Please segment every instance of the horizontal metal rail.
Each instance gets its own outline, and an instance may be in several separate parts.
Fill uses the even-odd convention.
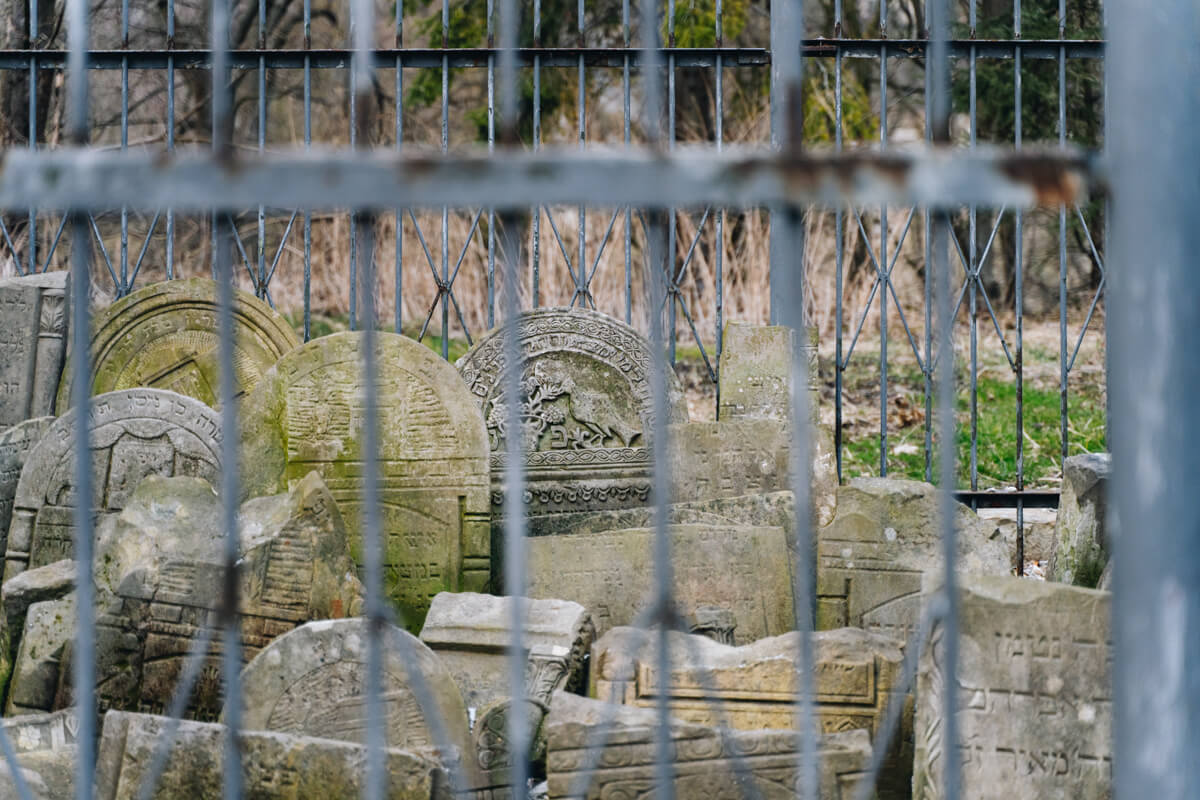
[[[377,210],[482,205],[513,209],[545,204],[659,208],[700,206],[755,207],[774,204],[882,204],[946,208],[969,205],[1024,207],[1075,203],[1087,187],[1099,188],[1102,176],[1097,158],[1078,151],[1014,152],[930,147],[908,152],[867,152],[793,157],[762,150],[716,152],[686,149],[667,152],[633,148],[605,152],[498,151],[492,154],[424,155],[407,152],[296,151],[218,159],[206,151],[153,152],[76,150],[8,152],[0,175],[0,208],[23,209],[36,196],[42,209],[101,210],[115,208],[193,211],[255,207],[302,209],[356,208]]]

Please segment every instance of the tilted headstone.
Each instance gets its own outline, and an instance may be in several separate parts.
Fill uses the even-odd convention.
[[[510,739],[510,716],[513,712],[513,700],[506,698],[489,705],[480,712],[473,729],[474,752],[480,776],[472,793],[476,800],[525,800],[523,795],[512,795],[512,766],[515,760]],[[544,723],[549,710],[550,697],[544,701],[528,698],[518,701],[518,711],[525,726],[528,748],[524,756],[527,762],[527,774],[532,781],[544,780],[546,765],[546,744]]]
[[[27,570],[4,583],[0,595],[0,685],[0,697],[6,693],[29,609],[34,604],[59,599],[74,591],[76,583],[76,563],[72,560],[63,560],[46,566]]]
[[[4,430],[0,431],[0,549],[6,549],[5,545],[11,520],[14,499],[20,475],[26,459],[32,450],[41,440],[48,428],[54,421],[54,417],[46,416],[25,421]]]
[[[435,597],[419,638],[434,651],[453,676],[469,709],[481,709],[497,700],[511,696],[509,674],[508,649],[512,636],[511,614],[513,598],[471,593],[441,593]],[[523,604],[526,617],[522,639],[527,655],[524,694],[546,703],[556,689],[581,690],[584,682],[585,663],[596,631],[589,612],[578,603],[554,599],[526,599]]]
[[[0,429],[36,417],[55,413],[55,397],[65,361],[68,320],[66,291],[68,273],[63,271],[0,280],[0,361]]]
[[[790,557],[783,527],[687,524],[670,526],[673,573],[673,595],[679,611],[685,615],[701,605],[718,605],[732,610],[737,620],[735,639],[741,644],[786,632],[794,627]],[[653,552],[655,531],[642,528],[574,536],[541,536],[528,539],[530,597],[560,597],[574,601],[591,610],[599,634],[616,625],[630,625],[641,610],[652,600],[656,581]]]
[[[767,326],[730,322],[725,325],[718,373],[719,395],[718,421],[740,419],[770,419],[788,422],[792,416],[792,393],[796,339],[794,330],[785,326]],[[800,356],[806,368],[801,384],[809,389],[809,410],[815,421],[819,400],[818,387],[817,328],[810,328],[806,330],[807,340],[800,347]]]
[[[54,710],[66,654],[66,649],[75,635],[77,627],[76,594],[72,592],[58,599],[33,603],[27,610],[12,672],[5,707],[5,715],[42,712]]]
[[[90,502],[93,513],[120,511],[143,478],[149,475],[187,475],[218,482],[221,440],[220,421],[216,413],[202,402],[175,393],[156,389],[137,389],[109,393],[92,399],[91,416],[85,429],[78,425],[73,410],[57,419],[26,459],[15,496],[5,558],[5,581],[30,566],[37,567],[72,556],[75,491],[75,437],[88,435],[92,457],[93,492]]]
[[[74,710],[64,710],[52,713],[17,716],[0,720],[0,724],[14,749],[24,779],[36,800],[57,800],[74,796],[76,764],[78,759],[78,721]],[[0,798],[14,798],[19,797],[9,764],[6,759],[0,759]]]
[[[573,511],[621,508],[647,504],[650,490],[650,446],[655,424],[651,387],[652,353],[649,343],[632,328],[608,316],[588,310],[551,308],[525,312],[518,321],[521,380],[521,396],[511,401],[503,395],[505,352],[504,327],[497,328],[478,341],[457,363],[458,369],[486,418],[491,449],[493,519],[499,532],[505,441],[510,434],[519,435],[526,454],[526,506],[531,533],[538,533],[545,517]],[[669,417],[662,423],[687,421],[686,402],[678,380],[670,371],[667,375]],[[508,402],[520,403],[521,431],[507,431]]]
[[[1113,766],[1110,595],[1104,592],[1012,577],[964,579],[960,587],[958,661],[956,666],[958,739],[962,768],[962,796],[984,800],[1033,800],[1043,798],[1111,798]],[[937,624],[921,657],[917,683],[916,742],[913,800],[934,800],[945,797],[942,780],[945,747],[944,662],[943,628]]]
[[[683,721],[710,726],[723,723],[737,730],[794,729],[797,721],[797,663],[800,656],[800,636],[795,632],[759,640],[740,647],[726,646],[701,636],[672,631],[669,644],[672,666],[668,681],[663,681],[658,666],[656,633],[622,626],[609,631],[592,646],[591,695],[601,700],[653,709],[664,692],[669,700],[672,715]],[[880,799],[908,797],[912,772],[912,705],[901,689],[903,653],[895,640],[853,628],[814,634],[814,713],[823,734],[863,729],[876,737],[891,703],[902,703],[903,715],[877,785]]]
[[[97,544],[95,570],[98,593],[95,646],[99,708],[165,712],[195,640],[207,631],[212,637],[208,657],[186,711],[188,717],[213,720],[219,715],[221,635],[215,629],[224,594],[224,536],[221,501],[206,482],[199,479],[149,477],[141,484],[122,513],[105,521]],[[311,472],[288,494],[251,500],[240,507],[239,577],[240,627],[244,661],[249,661],[274,638],[310,620],[359,613],[361,590],[348,550],[345,529],[333,499],[316,474]],[[63,706],[73,699],[64,691],[55,702]],[[59,681],[69,683],[70,672],[62,672]]]
[[[623,706],[560,693],[554,699],[546,722],[548,787],[550,800],[655,797],[658,726],[657,714],[654,710]],[[738,800],[748,796],[771,800],[795,799],[800,769],[801,734],[782,730],[720,731],[716,728],[676,721],[670,727],[673,780],[675,797],[714,800]],[[871,759],[870,740],[864,730],[821,736],[819,744],[819,800],[850,800]],[[597,745],[595,727],[610,719],[614,728],[602,745]]]
[[[941,514],[938,490],[930,484],[897,479],[857,478],[838,489],[836,519],[817,533],[817,628],[828,629],[851,626],[878,632],[907,642],[919,626],[924,576],[940,576],[943,570]],[[957,569],[961,574],[1006,575],[1012,570],[1008,549],[996,524],[982,519],[964,505],[956,503]]]
[[[1106,453],[1086,453],[1067,458],[1063,464],[1063,479],[1048,577],[1054,581],[1092,588],[1097,586],[1107,563],[1111,548],[1106,522],[1108,484],[1111,470],[1111,456]]]
[[[144,386],[178,392],[216,408],[220,399],[220,345],[217,283],[205,277],[151,284],[113,303],[94,318],[89,352],[92,363],[92,395]],[[262,301],[245,292],[235,290],[233,306],[233,363],[237,397],[249,393],[278,358],[301,343],[299,338],[283,318]],[[68,370],[59,388],[59,409],[66,409],[71,378]]]
[[[224,753],[228,732],[224,725],[183,720],[173,732],[167,718],[145,714],[110,711],[105,716],[97,754],[96,800],[136,800],[151,772],[155,754],[165,736],[172,735],[170,756],[149,797],[159,800],[221,797],[224,774]],[[362,797],[366,786],[366,747],[334,740],[242,729],[238,737],[245,798],[319,798],[326,800]],[[383,750],[384,794],[390,800],[448,800],[451,796],[445,770],[428,754],[390,748]]]
[[[365,683],[369,625],[363,618],[310,622],[274,640],[243,670],[242,679],[245,706],[242,723],[246,729],[322,737],[360,743],[365,743],[366,709]],[[385,626],[380,639],[385,652],[382,699],[387,741],[391,746],[406,749],[437,748],[450,769],[456,759],[468,773],[468,785],[473,784],[472,748],[466,708],[452,676],[435,654],[417,638],[393,626]],[[433,708],[423,707],[414,686],[411,670],[418,670],[429,693]],[[440,721],[447,741],[438,741],[433,715]]]
[[[487,434],[480,411],[454,368],[418,342],[400,335],[381,333],[378,338],[378,443],[381,528],[385,538],[383,558],[388,594],[410,628],[418,631],[432,598],[441,591],[477,591],[486,588],[490,569],[490,520]],[[246,497],[281,491],[314,469],[320,473],[338,503],[351,537],[351,551],[362,565],[363,477],[367,455],[362,429],[366,400],[361,379],[361,333],[341,333],[316,339],[282,357],[244,404],[242,466]]]

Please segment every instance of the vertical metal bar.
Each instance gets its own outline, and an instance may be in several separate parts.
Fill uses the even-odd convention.
[[[1060,435],[1061,453],[1060,470],[1068,456],[1069,430],[1068,391],[1069,353],[1067,339],[1067,271],[1066,240],[1067,210],[1065,204],[1060,204],[1058,225],[1059,245],[1060,381]],[[1058,130],[1060,147],[1065,149],[1066,141],[1066,58],[1065,47],[1060,46],[1058,56]],[[1065,0],[1059,0],[1059,38],[1065,38],[1066,11]]]
[[[403,252],[404,216],[403,209],[396,208],[394,212],[395,227],[394,296],[394,333],[402,333],[403,295]],[[395,57],[395,91],[394,102],[395,148],[399,153],[403,145],[403,67],[401,55]],[[396,0],[395,13],[395,46],[397,50],[403,48],[403,0]]]
[[[723,264],[726,209],[722,207],[716,213],[714,241],[715,245],[715,365],[717,370],[715,408],[720,409],[720,384],[719,379],[720,359],[723,349],[724,283]],[[724,113],[723,94],[724,90],[723,73],[723,55],[717,54],[714,67],[715,121],[716,150],[720,153],[723,149],[723,117]],[[715,0],[715,44],[717,48],[723,47],[723,0]]]
[[[486,304],[487,326],[489,330],[495,325],[495,227],[496,217],[494,208],[489,208],[487,220],[487,299]],[[496,132],[495,113],[495,55],[489,52],[487,67],[487,100],[488,150],[489,154],[494,153]],[[494,47],[494,28],[495,6],[494,0],[487,0],[487,43],[489,48]]]
[[[1015,210],[1014,254],[1015,332],[1014,363],[1015,367],[1016,461],[1016,489],[1018,493],[1017,510],[1016,567],[1018,577],[1024,575],[1025,556],[1023,491],[1025,487],[1024,472],[1024,428],[1023,399],[1024,385],[1023,362],[1023,212],[1018,206]],[[1014,50],[1014,146],[1018,151],[1022,145],[1022,49],[1018,45]],[[1021,0],[1014,0],[1014,38],[1019,40],[1021,36]]]
[[[36,56],[31,54],[29,58],[28,121],[28,148],[36,151],[38,138],[36,93],[37,73],[38,68]],[[29,229],[27,274],[35,274],[37,262],[36,247],[37,232],[36,221],[36,209],[31,206],[28,211],[28,223]],[[38,36],[38,13],[37,0],[29,0],[28,11],[29,15],[28,32],[31,50],[35,48]],[[15,253],[14,258],[20,262]]]
[[[533,207],[531,259],[531,307],[537,309],[540,304],[539,297],[540,243],[541,219],[542,209],[540,205]],[[541,137],[541,54],[535,54],[533,61],[533,77],[532,146],[535,153],[540,149]],[[541,0],[533,0],[533,47],[541,49]]]
[[[939,333],[938,404],[938,427],[940,471],[940,510],[942,533],[943,583],[942,598],[943,692],[942,707],[948,711],[942,717],[943,761],[943,796],[954,800],[961,796],[961,757],[956,712],[959,689],[957,684],[959,604],[957,588],[954,481],[955,471],[955,401],[952,308],[949,257],[949,220],[945,209],[935,209],[932,224],[932,245]],[[948,0],[930,0],[930,55],[927,67],[930,71],[932,138],[936,144],[949,144],[949,117]]]
[[[241,799],[243,789],[240,732],[242,708],[240,676],[242,653],[239,618],[238,576],[239,540],[237,525],[237,502],[239,494],[237,455],[238,432],[235,393],[233,322],[233,268],[232,237],[237,235],[231,218],[214,208],[214,255],[217,268],[222,442],[222,518],[224,534],[224,588],[220,613],[222,632],[222,673],[225,695],[223,715],[227,729],[224,742],[223,793],[225,800]],[[228,159],[232,152],[232,101],[229,83],[229,0],[213,0],[211,24],[212,74],[212,141],[216,159]],[[225,238],[220,231],[222,215],[229,219]]]
[[[311,0],[303,0],[304,56],[303,77],[304,146],[306,151],[311,148],[312,135],[311,114],[311,56],[308,52],[311,48]],[[303,340],[307,343],[311,338],[311,261],[312,239],[312,216],[311,209],[305,209],[304,214],[303,248],[304,252],[303,299]]]
[[[678,291],[675,266],[677,249],[676,239],[677,225],[677,210],[673,207],[668,211],[667,234],[667,242],[664,263],[666,286],[666,300],[668,304],[667,339],[669,350],[669,361],[672,366],[676,363],[677,311]],[[668,101],[667,119],[668,131],[667,145],[669,150],[674,150],[676,135],[676,68],[674,48],[675,44],[675,0],[668,0],[667,11],[668,51],[667,55]]]
[[[1110,118],[1113,199],[1112,316],[1114,516],[1122,524],[1114,543],[1115,797],[1120,800],[1148,797],[1177,800],[1193,795],[1200,776],[1200,760],[1195,757],[1200,721],[1200,698],[1195,677],[1200,666],[1200,638],[1196,634],[1200,611],[1200,509],[1196,505],[1194,476],[1200,464],[1200,432],[1194,406],[1200,380],[1196,354],[1200,346],[1199,282],[1192,257],[1200,248],[1200,228],[1194,220],[1200,193],[1195,177],[1200,163],[1195,135],[1200,115],[1194,80],[1200,73],[1200,21],[1192,0],[1162,0],[1151,6],[1119,2],[1111,7],[1110,88],[1113,106]]]
[[[72,385],[71,404],[76,422],[76,438],[74,444],[76,500],[74,514],[77,610],[73,680],[79,744],[75,776],[75,796],[77,800],[89,800],[92,796],[96,733],[95,696],[95,660],[92,509],[86,498],[92,498],[92,469],[90,443],[90,411],[91,365],[89,357],[72,358]],[[67,76],[69,141],[76,147],[84,147],[88,140],[88,66],[89,12],[87,0],[68,0],[66,10],[69,47]],[[77,354],[87,353],[90,345],[90,235],[88,214],[76,211],[72,216],[71,280],[71,333],[73,351]]]
[[[450,301],[448,292],[449,272],[449,209],[443,205],[441,216],[441,263],[442,269],[440,293],[441,305],[441,351],[443,358],[449,358],[449,311]],[[442,61],[441,83],[441,149],[443,154],[448,151],[449,123],[449,74],[448,55],[444,53]],[[442,48],[449,48],[449,27],[450,21],[449,0],[442,0]]]
[[[924,235],[923,239],[924,259],[923,281],[924,297],[924,359],[923,378],[924,416],[924,478],[926,482],[933,483],[933,427],[934,423],[933,406],[933,305],[932,243],[931,211],[927,206],[923,211]],[[933,86],[931,82],[932,72],[927,63],[924,75],[925,140],[928,146],[932,144],[932,102]],[[926,38],[930,36],[928,28],[930,17],[930,0],[925,0]]]
[[[887,254],[888,238],[888,215],[886,206],[880,206],[880,237],[878,270],[880,283],[879,300],[880,347],[879,358],[880,386],[880,477],[887,477],[888,389],[887,354],[888,344],[888,258]],[[888,127],[887,100],[887,48],[884,44],[880,49],[880,149],[884,152],[887,148]],[[886,38],[887,22],[887,0],[881,0],[879,8],[880,38]]]
[[[622,80],[623,98],[623,136],[625,147],[631,147],[631,64],[629,51],[631,47],[630,0],[622,0],[622,14],[623,44],[626,50],[623,60]],[[625,281],[625,324],[632,324],[632,207],[626,206],[625,213],[624,249]]]
[[[351,331],[358,330],[358,266],[357,249],[358,243],[357,227],[358,209],[350,209],[348,214],[349,226],[349,253],[350,257],[349,292],[349,327]],[[358,71],[352,68],[349,75],[349,137],[351,150],[357,146],[358,127]],[[358,5],[352,0],[350,6],[352,37],[354,25],[354,14]]]
[[[175,148],[175,56],[168,53],[166,78],[167,86],[167,107],[166,144],[168,152],[173,152]],[[174,278],[175,213],[173,208],[168,208],[166,218],[165,269],[167,281]],[[175,0],[167,0],[167,50],[173,52],[175,32]]]
[[[578,147],[581,152],[586,149],[586,76],[583,49],[585,45],[585,0],[577,0],[577,46],[581,51],[578,57],[577,65],[577,127]],[[578,240],[576,264],[576,284],[575,295],[581,297],[581,306],[586,309],[588,302],[588,273],[586,251],[586,206],[582,203],[578,207]]]
[[[260,54],[257,67],[257,147],[260,154],[265,151],[266,123],[266,80],[265,57]],[[257,210],[257,267],[258,273],[255,279],[256,296],[261,299],[266,296],[266,250],[265,209],[261,204]],[[266,0],[258,0],[258,25],[257,45],[260,51],[266,50],[265,20],[266,16]]]
[[[977,207],[972,205],[969,210],[968,272],[969,292],[970,374],[969,388],[970,424],[970,446],[969,455],[970,487],[973,492],[978,489],[978,339],[977,313],[979,266],[977,259]],[[977,113],[977,49],[972,43],[969,53],[969,90],[970,148],[975,149],[977,145],[978,122]],[[977,0],[968,0],[970,35],[972,42],[976,37],[977,18]]]
[[[784,135],[780,109],[783,105],[781,96],[780,71],[776,57],[795,43],[790,43],[784,38],[782,22],[791,11],[790,4],[772,3],[770,10],[771,14],[770,27],[770,48],[772,55],[770,77],[770,114],[771,146],[777,150],[781,145]],[[783,244],[776,239],[778,234],[774,221],[774,212],[771,210],[771,223],[769,233],[769,307],[768,316],[770,324],[777,324],[781,300],[777,287],[780,272],[786,268]]]
[[[843,290],[845,231],[844,207],[839,204],[835,211],[835,368],[834,372],[835,386],[835,404],[834,439],[837,476],[840,483],[843,473],[843,433],[842,429],[844,364],[843,359],[843,323],[844,305]],[[841,153],[843,149],[843,54],[840,43],[835,52],[835,151]],[[835,34],[840,37],[842,25],[842,0],[835,2]]]
[[[117,296],[122,297],[130,291],[128,268],[128,209],[124,207],[121,209],[120,226],[120,285],[117,290]],[[123,54],[121,64],[121,101],[120,144],[122,151],[128,148],[129,100],[129,81],[128,56]],[[121,48],[128,51],[129,37],[129,0],[121,0]]]

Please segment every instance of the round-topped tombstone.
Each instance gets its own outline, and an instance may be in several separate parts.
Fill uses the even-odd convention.
[[[14,498],[22,469],[28,456],[40,441],[55,418],[51,416],[34,418],[0,431],[0,550],[5,549],[3,545],[6,540],[11,519]]]
[[[73,555],[73,511],[77,500],[75,481],[75,437],[87,434],[92,456],[92,512],[101,513],[120,511],[139,483],[148,475],[201,477],[216,485],[219,477],[221,434],[219,415],[198,400],[172,392],[153,389],[134,389],[104,394],[93,398],[88,428],[80,431],[74,410],[56,419],[26,458],[15,493],[5,556],[5,580],[31,566],[36,568]]]
[[[90,353],[93,365],[92,394],[139,387],[166,389],[192,397],[214,407],[219,404],[220,352],[217,283],[204,277],[153,284],[116,301],[93,320]],[[268,369],[284,354],[301,343],[295,332],[279,314],[249,293],[235,291],[233,304],[235,397],[249,393]],[[68,368],[59,387],[59,409],[66,409],[71,376]]]

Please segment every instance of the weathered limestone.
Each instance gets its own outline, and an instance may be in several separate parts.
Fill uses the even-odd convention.
[[[152,389],[138,389],[110,393],[94,398],[88,426],[92,456],[93,493],[90,500],[93,513],[120,511],[146,475],[188,475],[215,481],[218,474],[221,434],[218,414],[198,401],[172,392]],[[58,418],[27,457],[15,495],[5,558],[4,577],[6,581],[30,566],[42,566],[72,555],[75,447],[76,435],[81,433],[73,411]]]
[[[362,797],[366,776],[366,747],[325,739],[243,729],[239,737],[245,796],[259,798],[320,798],[328,800]],[[150,771],[156,748],[168,731],[168,720],[163,717],[115,711],[106,714],[97,756],[96,800],[135,800]],[[151,797],[161,800],[220,797],[222,792],[223,752],[227,735],[224,725],[183,720],[174,734],[171,755]],[[398,749],[386,749],[384,795],[391,800],[450,800],[449,785],[445,771],[429,755]]]
[[[54,709],[68,647],[76,631],[76,596],[73,592],[58,599],[34,603],[28,608],[11,676],[5,710],[6,715],[43,712]]]
[[[572,511],[623,508],[647,504],[650,487],[650,440],[655,427],[650,382],[653,359],[649,343],[631,327],[605,315],[585,309],[549,309],[523,313],[518,323],[520,344],[522,442],[526,452],[529,529],[536,536],[545,517]],[[503,328],[496,328],[473,346],[457,363],[460,373],[486,417],[492,454],[492,503],[498,513],[503,499],[501,487],[508,402],[502,395],[504,352]],[[668,372],[668,422],[687,421],[686,402],[678,380]]]
[[[75,589],[76,565],[73,560],[63,560],[47,566],[25,571],[5,583],[0,591],[0,607],[2,611],[0,618],[0,697],[6,692],[29,608],[34,604],[59,599],[71,593]]]
[[[484,708],[477,719],[473,730],[474,752],[480,776],[472,793],[476,800],[527,800],[523,795],[514,797],[511,788],[512,781],[511,770],[514,758],[509,740],[509,717],[512,712],[512,701],[508,697]],[[529,768],[529,777],[535,781],[545,778],[546,756],[545,719],[548,713],[550,697],[544,701],[528,698],[518,701],[526,728],[526,741],[530,744],[526,756]]]
[[[691,524],[734,526],[756,526],[779,527],[790,533],[795,529],[795,499],[789,490],[673,503],[667,506],[667,523],[676,525]],[[633,528],[645,528],[654,526],[654,510],[649,505],[637,508],[561,514],[547,520],[542,531],[543,535],[589,535]]]
[[[555,696],[546,724],[548,786],[550,799],[650,797],[654,795],[656,754],[657,718],[654,710],[620,706],[561,693]],[[800,734],[791,731],[765,730],[728,732],[723,738],[718,729],[677,721],[671,728],[675,796],[682,798],[705,798],[709,800],[738,800],[748,795],[738,776],[739,763],[755,792],[749,795],[771,800],[794,799],[799,767]],[[849,800],[870,759],[870,742],[865,730],[822,736],[820,744],[820,800]],[[600,754],[588,750],[593,728],[611,718],[615,725]],[[597,755],[593,770],[586,771]]]
[[[470,593],[441,593],[435,597],[419,638],[433,650],[452,675],[469,709],[479,709],[510,696],[508,657],[507,649],[512,638],[511,609],[513,598]],[[525,600],[526,623],[523,627],[523,643],[528,652],[525,685],[525,694],[546,703],[554,691],[560,689],[579,690],[583,687],[585,663],[596,631],[587,609],[577,603],[553,599]]]
[[[0,365],[0,430],[31,418],[54,414],[55,396],[66,355],[68,317],[66,292],[68,272],[45,273],[0,280]]]
[[[36,800],[57,800],[74,796],[76,763],[78,756],[77,734],[78,722],[73,709],[58,712],[11,717],[0,720],[0,724],[14,749],[25,781]],[[0,797],[9,798],[19,797],[8,760],[0,758]]]
[[[1035,562],[1047,561],[1051,558],[1054,548],[1057,513],[1055,509],[1027,508],[1022,511],[1024,527],[1024,554],[1026,562]],[[1012,563],[1016,564],[1017,529],[1015,508],[980,508],[977,512],[981,518],[998,526],[1009,550]]]
[[[368,640],[367,623],[362,618],[312,622],[275,639],[242,672],[245,705],[243,725],[248,729],[330,738],[358,743],[364,743],[366,716],[364,689]],[[457,758],[470,772],[472,748],[466,708],[452,676],[431,649],[403,630],[389,626],[384,632],[384,664],[383,697],[388,745],[405,749],[438,748],[449,769]],[[434,708],[423,708],[413,688],[410,670],[419,670],[430,693]],[[440,720],[448,741],[437,742],[430,721],[431,714]]]
[[[653,709],[664,691],[669,699],[672,715],[687,722],[712,726],[724,723],[738,730],[793,729],[796,723],[796,672],[800,649],[799,634],[794,632],[764,639],[741,647],[726,646],[701,636],[675,632],[670,635],[671,673],[665,685],[657,668],[656,634],[635,628],[621,627],[610,630],[593,646],[590,694],[600,700]],[[895,737],[878,784],[880,798],[904,798],[910,789],[912,762],[912,703],[900,689],[903,655],[898,641],[854,628],[820,632],[814,636],[815,714],[822,733],[835,733],[864,728],[875,738],[890,703],[903,703],[900,731]]]
[[[908,642],[919,624],[923,575],[939,576],[943,570],[938,489],[926,483],[889,479],[859,478],[838,489],[836,518],[818,532],[817,603],[817,628],[826,629],[851,626],[879,632]],[[1013,570],[1007,548],[996,525],[980,518],[960,503],[956,508],[958,571],[963,574],[1006,575]]]
[[[205,277],[153,283],[113,303],[93,319],[90,355],[92,362],[92,394],[142,387],[160,388],[189,396],[215,408],[219,403],[219,345],[217,283]],[[235,291],[233,309],[234,331],[234,364],[238,398],[250,392],[264,373],[285,353],[300,344],[299,338],[283,318],[262,301],[242,291]],[[70,379],[68,372],[59,387],[59,409],[67,408]]]
[[[379,467],[385,576],[390,597],[412,630],[419,630],[432,597],[442,591],[475,591],[485,589],[490,571],[490,520],[487,434],[481,414],[455,369],[414,339],[382,332],[378,338]],[[350,534],[352,554],[362,564],[362,477],[366,455],[360,438],[365,404],[360,378],[362,334],[342,333],[316,339],[286,354],[264,377],[244,405],[242,456],[245,496],[280,492],[314,469],[320,473],[338,503]]]
[[[1108,560],[1109,546],[1106,523],[1108,481],[1111,469],[1111,456],[1106,453],[1074,455],[1064,461],[1059,511],[1055,529],[1054,549],[1050,559],[1048,579],[1059,582],[1092,588],[1097,585]]]
[[[41,440],[49,426],[54,422],[54,417],[46,416],[24,421],[9,428],[0,431],[0,550],[6,549],[7,536],[11,520],[14,499],[21,471],[28,455]]]
[[[782,527],[686,524],[670,526],[674,576],[673,590],[678,609],[686,616],[699,606],[717,605],[731,610],[737,619],[736,642],[745,643],[791,630],[794,625],[789,549]],[[572,536],[542,536],[529,538],[529,595],[535,597],[560,597],[577,602],[591,610],[599,634],[616,625],[629,625],[650,598],[655,584],[652,529],[642,528]]]
[[[1109,614],[1110,596],[1104,592],[1007,577],[989,578],[973,577],[963,581],[960,597],[960,647],[957,667],[959,744],[963,765],[962,796],[980,800],[1039,800],[1043,798],[1106,798],[1111,796],[1112,738],[1111,648]],[[941,626],[935,626],[930,643],[922,653],[917,686],[916,753],[913,786],[914,800],[942,798],[943,698],[943,647]]]
[[[796,338],[794,330],[785,326],[766,326],[735,322],[730,322],[725,325],[719,367],[719,397],[718,420],[753,419],[790,420]],[[815,421],[819,397],[818,392],[817,328],[808,328],[806,342],[800,346],[807,369],[802,379],[810,394],[809,408]]]
[[[95,576],[99,591],[96,630],[97,692],[100,709],[165,711],[194,640],[208,630],[213,636],[201,679],[186,712],[189,717],[212,720],[220,712],[219,660],[222,647],[214,626],[223,598],[224,550],[220,500],[206,482],[195,478],[162,478],[150,476],[139,486],[121,515],[105,520],[97,543]],[[239,509],[240,541],[239,591],[243,656],[247,662],[274,638],[308,621],[359,613],[361,591],[348,550],[346,532],[333,499],[316,474],[311,473],[288,494],[249,501]],[[65,690],[56,702],[62,705],[71,700]],[[60,681],[69,682],[69,672],[62,672]]]

